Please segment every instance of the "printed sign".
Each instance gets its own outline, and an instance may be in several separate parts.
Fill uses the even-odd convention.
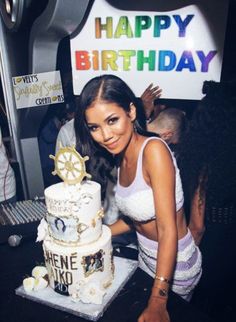
[[[60,71],[54,71],[50,72],[46,72],[44,73],[27,75],[14,77],[12,79],[15,98],[16,106],[18,109],[36,106],[46,105],[60,103],[64,102],[64,99],[60,74]]]
[[[178,2],[173,11],[127,11],[114,8],[104,0],[95,0],[87,20],[82,30],[75,38],[71,39],[71,55],[73,75],[73,86],[75,95],[79,95],[84,85],[93,77],[103,74],[114,74],[126,81],[136,95],[140,96],[147,86],[152,83],[161,87],[163,91],[162,98],[185,99],[199,99],[203,96],[201,91],[204,80],[220,81],[222,62],[224,39],[227,17],[228,1],[217,1],[213,0],[196,2],[190,1],[190,5],[180,8]]]

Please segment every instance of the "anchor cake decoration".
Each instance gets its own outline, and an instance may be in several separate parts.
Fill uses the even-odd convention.
[[[90,158],[87,156],[83,157],[76,151],[75,146],[67,147],[62,147],[60,143],[60,148],[58,152],[57,152],[55,156],[51,155],[49,155],[50,158],[54,160],[55,169],[52,173],[53,175],[57,175],[66,183],[70,185],[72,185],[80,183],[84,178],[84,177],[91,178],[91,175],[86,172],[85,161],[86,161]]]

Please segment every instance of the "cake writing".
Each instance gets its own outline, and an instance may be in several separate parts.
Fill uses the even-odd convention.
[[[67,213],[74,213],[79,212],[80,209],[85,205],[89,205],[89,204],[93,199],[92,195],[88,194],[83,194],[83,195],[78,198],[80,199],[74,200],[58,200],[50,198],[46,198],[46,201],[47,209],[52,212]]]
[[[57,281],[59,284],[70,285],[73,283],[73,276],[72,271],[74,271],[78,269],[77,262],[77,255],[76,253],[69,255],[71,256],[65,255],[59,255],[55,253],[46,250],[44,253],[45,259],[47,265],[50,265],[51,269],[51,272],[55,281]]]

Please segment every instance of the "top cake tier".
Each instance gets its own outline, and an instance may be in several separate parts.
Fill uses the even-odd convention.
[[[45,198],[47,211],[46,219],[48,223],[49,235],[57,242],[61,244],[76,245],[83,245],[97,240],[101,236],[103,211],[101,207],[101,185],[93,181],[84,181],[77,185],[68,185],[65,183],[59,183],[51,186],[45,189]]]

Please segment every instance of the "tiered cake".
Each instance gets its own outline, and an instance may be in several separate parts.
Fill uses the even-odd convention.
[[[55,157],[55,169],[54,174],[58,174],[64,181],[64,182],[53,185],[45,189],[45,198],[47,210],[46,219],[41,224],[38,230],[39,234],[38,239],[43,239],[43,247],[46,266],[48,273],[50,286],[57,292],[64,295],[68,295],[85,303],[93,303],[100,304],[107,289],[112,283],[114,272],[110,229],[106,226],[102,224],[103,210],[101,206],[101,191],[99,183],[88,180],[81,181],[84,176],[88,176],[85,170],[84,161],[88,158],[83,158],[78,154],[74,148],[62,148]],[[40,237],[43,229],[43,238]]]

